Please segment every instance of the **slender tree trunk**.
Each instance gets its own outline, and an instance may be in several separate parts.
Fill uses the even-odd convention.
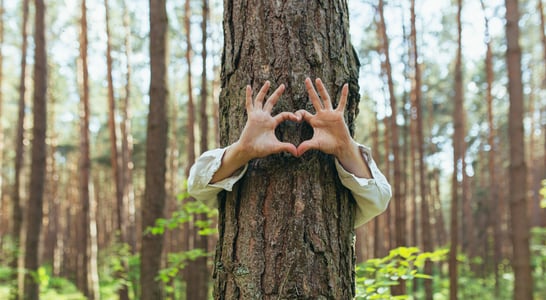
[[[107,45],[106,49],[107,71],[108,93],[108,126],[110,137],[110,161],[112,169],[112,177],[114,181],[117,219],[116,228],[120,237],[120,241],[124,242],[124,216],[123,193],[123,188],[121,185],[121,178],[119,164],[119,153],[117,143],[117,135],[115,115],[115,100],[113,80],[112,74],[113,70],[112,63],[111,36],[109,26],[109,9],[108,0],[104,0],[105,12],[106,40]]]
[[[118,235],[116,240],[120,243],[126,243],[125,211],[124,200],[123,194],[124,190],[120,165],[120,157],[117,144],[118,144],[115,115],[115,100],[113,80],[113,64],[111,51],[111,37],[109,25],[109,9],[108,0],[104,0],[105,12],[106,41],[107,45],[106,49],[107,71],[108,93],[108,126],[110,137],[110,159],[112,171],[112,177],[114,182],[116,206],[116,234]],[[129,300],[128,288],[127,284],[122,284],[118,290],[119,300]],[[122,265],[123,271],[116,275],[119,277],[128,272],[126,262],[122,259]]]
[[[384,253],[383,244],[383,239],[384,239],[383,235],[380,231],[383,227],[383,220],[382,216],[373,219],[373,241],[374,239],[373,248],[373,257],[377,258],[381,257]],[[374,126],[374,130],[372,132],[372,149],[374,149],[374,154],[373,152],[374,157],[380,157],[379,151],[380,147],[379,136],[379,119],[376,115],[373,122]]]
[[[415,120],[416,125],[417,141],[416,145],[417,149],[419,170],[419,187],[421,202],[421,230],[423,246],[423,250],[427,252],[432,252],[432,238],[430,226],[430,216],[429,201],[427,195],[428,188],[426,184],[429,180],[426,180],[426,167],[424,159],[424,144],[423,121],[421,87],[421,74],[419,62],[419,55],[417,43],[416,18],[415,11],[415,0],[411,0],[411,29],[410,40],[412,48],[412,61],[414,73],[411,96],[413,105],[415,111],[411,113]],[[424,280],[425,292],[425,299],[433,299],[432,280]],[[424,273],[428,275],[432,276],[432,262],[429,260],[425,260]]]
[[[11,234],[13,241],[13,249],[15,249],[15,253],[12,253],[9,265],[12,270],[17,270],[13,273],[12,280],[12,289],[11,294],[17,298],[18,290],[18,262],[20,245],[20,241],[23,219],[23,214],[21,204],[21,196],[20,192],[21,180],[21,174],[23,165],[24,139],[24,130],[26,87],[27,52],[28,44],[27,39],[29,8],[29,0],[23,0],[22,40],[21,51],[21,56],[19,86],[18,114],[15,145],[15,149],[14,184],[12,192],[12,221]]]
[[[538,4],[537,5],[537,9],[539,13],[540,17],[540,33],[542,45],[543,55],[543,61],[546,62],[546,23],[543,6],[542,0],[537,0]],[[546,178],[546,123],[543,122],[542,129],[544,133],[543,156],[544,161],[543,162],[543,169],[542,178]],[[546,228],[546,209],[542,209],[542,215],[541,219],[542,221],[541,226]],[[541,86],[543,90],[546,90],[546,70],[541,81]],[[541,112],[542,120],[546,119],[546,108],[543,107]]]
[[[188,71],[187,77],[188,101],[187,107],[188,111],[187,129],[188,131],[188,141],[186,174],[189,175],[189,170],[193,164],[195,160],[195,129],[194,131],[195,123],[195,107],[194,103],[193,94],[192,65],[192,56],[191,27],[190,19],[191,15],[191,11],[190,0],[185,0],[185,4],[184,8],[185,12],[184,19],[184,26],[186,33],[186,47],[187,47],[185,55]]]
[[[212,93],[213,105],[213,113],[214,127],[213,125],[214,133],[214,146],[215,148],[219,147],[220,143],[219,120],[219,104],[218,97],[220,89],[220,84],[219,80],[215,77],[213,80],[212,85],[212,90],[211,88]],[[212,73],[216,74],[219,74],[219,66],[215,65],[213,68],[214,72]]]
[[[332,157],[313,150],[299,158],[281,154],[251,161],[246,174],[234,187],[233,192],[221,192],[219,199],[219,242],[217,248],[214,274],[216,299],[277,299],[294,298],[317,299],[351,299],[354,295],[354,251],[353,246],[354,204],[349,191],[339,184]],[[282,2],[253,0],[249,2],[240,1],[226,2],[224,8],[224,54],[222,60],[222,90],[220,102],[221,145],[226,146],[237,140],[245,123],[244,86],[251,83],[256,93],[265,80],[271,80],[273,89],[283,82],[287,88],[275,111],[292,111],[302,108],[311,109],[303,82],[306,76],[321,77],[334,101],[338,99],[342,84],[349,83],[350,91],[346,116],[351,133],[354,129],[354,121],[358,100],[358,62],[348,38],[348,8],[345,1],[311,2],[288,0]],[[311,138],[312,130],[307,124],[283,123],[277,130],[282,139],[299,145],[301,139]]]
[[[484,13],[485,35],[484,39],[486,46],[485,68],[487,85],[486,92],[488,131],[488,140],[489,150],[488,154],[489,192],[488,211],[492,210],[493,216],[489,217],[488,227],[492,227],[493,235],[493,263],[495,278],[495,295],[498,296],[500,291],[499,267],[501,260],[501,222],[497,221],[501,219],[499,197],[497,190],[496,181],[497,181],[495,168],[496,150],[495,138],[496,134],[495,125],[493,119],[493,96],[492,89],[494,77],[493,66],[493,56],[491,44],[491,39],[489,29],[489,20],[485,12],[485,2],[481,0],[482,9]]]
[[[405,211],[406,207],[401,192],[401,165],[399,159],[400,158],[398,128],[397,121],[397,101],[394,89],[394,83],[392,75],[392,69],[390,61],[389,41],[387,34],[383,8],[384,6],[383,0],[379,0],[378,6],[380,31],[382,46],[382,51],[385,56],[385,61],[383,65],[385,68],[385,73],[387,77],[388,83],[389,96],[391,113],[390,122],[390,146],[392,147],[393,165],[394,180],[393,185],[395,209],[395,243],[396,247],[402,246],[406,246]],[[402,295],[406,293],[405,281],[400,280],[398,285],[392,287],[392,291],[393,295]]]
[[[145,232],[147,228],[154,225],[156,219],[163,217],[166,195],[165,181],[166,177],[166,157],[168,126],[167,115],[168,100],[166,51],[167,47],[167,31],[168,23],[165,0],[150,0],[150,63],[151,67],[150,100],[147,131],[146,152],[145,194],[142,204],[142,237],[140,274],[141,300],[157,300],[163,298],[163,290],[160,282],[156,280],[160,267],[163,245],[163,236]]]
[[[515,275],[514,288],[514,299],[523,300],[533,298],[533,278],[531,273],[529,239],[530,231],[528,223],[526,195],[526,169],[524,153],[523,102],[523,89],[521,69],[521,49],[519,43],[519,9],[517,0],[506,0],[506,32],[507,46],[506,59],[508,70],[508,90],[510,99],[509,120],[510,154],[510,181],[509,185],[513,254],[513,266]]]
[[[202,21],[201,25],[202,35],[202,51],[201,55],[202,59],[201,86],[201,95],[199,110],[199,117],[200,115],[199,125],[201,137],[200,142],[200,152],[203,153],[208,150],[208,133],[207,100],[208,96],[207,89],[207,46],[206,48],[207,36],[208,0],[202,0]],[[188,270],[191,270],[192,276],[188,278],[187,295],[187,299],[208,300],[208,293],[209,273],[207,263],[207,257],[205,256],[192,261],[188,266]],[[195,249],[201,249],[208,253],[208,240],[207,236],[199,234],[199,228],[194,225],[193,236],[193,244]],[[206,214],[198,214],[194,216],[196,222],[207,220]]]
[[[97,289],[98,285],[97,279],[96,254],[93,249],[96,247],[96,235],[93,234],[92,222],[94,222],[93,214],[92,210],[93,200],[90,195],[90,176],[91,168],[90,155],[89,120],[90,115],[89,98],[89,80],[87,56],[88,39],[87,36],[87,13],[86,0],[82,0],[81,5],[80,61],[79,62],[81,71],[79,79],[80,83],[81,95],[80,146],[80,159],[79,164],[80,178],[79,185],[81,208],[81,212],[80,227],[83,233],[80,237],[79,252],[79,267],[81,271],[78,273],[80,277],[80,287],[84,295],[89,299],[96,299],[99,297]]]
[[[4,145],[4,129],[1,121],[0,124],[0,213],[3,217],[4,213],[4,207],[5,207],[3,194],[4,178]],[[0,119],[4,118],[3,117],[3,54],[2,47],[0,47]],[[4,0],[0,0],[0,45],[4,45]],[[6,233],[2,229],[0,232],[0,249],[3,249],[3,238]],[[3,222],[4,218],[0,216],[0,225],[4,229]]]
[[[192,13],[191,11],[190,0],[185,0],[184,11],[185,12],[183,20],[186,34],[186,51],[185,56],[188,69],[187,76],[187,90],[188,95],[187,112],[187,132],[188,136],[187,147],[186,177],[189,177],[189,171],[195,160],[196,153],[195,150],[195,108],[193,96],[192,63],[192,58],[191,27],[190,18]],[[206,279],[199,276],[201,274],[200,269],[201,265],[196,261],[191,261],[185,271],[186,287],[186,299],[206,299],[208,290]],[[199,229],[195,226],[195,222],[189,222],[185,224],[185,243],[188,249],[192,248],[196,248],[196,243],[199,238],[197,233]],[[188,197],[184,202],[186,203],[194,201],[193,197]]]
[[[127,218],[126,242],[130,245],[130,251],[133,255],[136,249],[135,218],[135,206],[133,180],[132,172],[133,168],[132,153],[133,155],[133,138],[131,132],[131,110],[130,106],[131,92],[131,57],[132,53],[131,38],[130,17],[125,0],[122,0],[124,14],[123,21],[125,32],[124,38],[126,63],[125,94],[122,100],[122,121],[120,126],[122,138],[121,139],[121,148],[123,192],[123,203],[126,208]]]
[[[45,180],[46,158],[47,98],[47,62],[45,34],[45,6],[43,0],[35,0],[35,29],[34,38],[35,44],[34,67],[33,128],[31,175],[29,189],[30,193],[27,207],[26,224],[25,252],[24,265],[26,271],[24,279],[24,294],[23,298],[28,300],[39,299],[39,283],[37,280],[37,273],[39,265],[39,243],[41,230],[43,211],[43,204]]]
[[[209,136],[209,130],[207,109],[208,97],[208,89],[207,54],[207,38],[208,40],[207,26],[209,15],[209,5],[208,0],[202,0],[202,21],[201,25],[202,37],[202,48],[201,57],[202,61],[201,84],[200,116],[200,132],[201,136],[200,143],[200,152],[203,153],[208,150]]]
[[[450,300],[456,300],[458,293],[457,256],[459,241],[459,220],[460,182],[462,179],[462,169],[464,133],[464,127],[462,115],[463,113],[463,95],[462,60],[462,26],[461,22],[462,0],[458,0],[457,22],[458,32],[458,43],[455,67],[455,90],[453,120],[454,124],[453,145],[453,158],[452,193],[451,216],[451,240],[449,260],[450,290]]]

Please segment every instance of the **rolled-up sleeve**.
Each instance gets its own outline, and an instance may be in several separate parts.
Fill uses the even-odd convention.
[[[392,196],[392,192],[391,187],[386,178],[379,169],[372,158],[370,149],[363,146],[359,146],[362,154],[369,167],[372,177],[371,179],[364,178],[360,178],[349,172],[344,169],[336,158],[336,167],[341,183],[351,191],[356,202],[357,206],[355,217],[355,228],[369,221],[376,216],[385,211]]]
[[[246,165],[230,177],[224,179],[213,184],[209,184],[213,176],[220,167],[226,148],[221,148],[208,151],[204,153],[199,157],[191,168],[188,180],[188,193],[193,197],[199,200],[204,201],[215,198],[218,193],[223,190],[231,191],[235,183],[243,176],[247,169],[248,165]]]

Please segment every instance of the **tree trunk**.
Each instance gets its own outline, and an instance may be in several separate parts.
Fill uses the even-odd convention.
[[[135,217],[135,206],[133,182],[132,176],[133,164],[132,158],[133,152],[133,138],[131,132],[131,110],[130,106],[131,92],[131,54],[132,49],[130,39],[131,35],[130,20],[129,14],[125,1],[122,1],[123,7],[123,22],[125,30],[124,42],[125,46],[126,66],[126,73],[125,94],[122,100],[122,119],[120,127],[121,135],[121,149],[122,171],[123,203],[126,208],[127,220],[126,241],[130,247],[130,251],[133,255],[136,250]]]
[[[410,39],[412,50],[412,62],[414,74],[413,79],[411,98],[414,110],[411,115],[415,121],[417,137],[416,145],[418,158],[419,172],[419,187],[421,203],[421,230],[423,246],[423,251],[432,252],[432,236],[430,227],[430,211],[429,207],[432,202],[428,199],[427,194],[428,189],[426,177],[426,171],[424,145],[423,121],[421,87],[421,74],[419,62],[419,55],[417,43],[416,21],[415,8],[415,0],[411,0],[411,30]],[[425,294],[425,299],[433,299],[432,280],[424,280]],[[428,275],[432,276],[432,262],[426,259],[424,267],[424,273]]]
[[[485,68],[487,85],[486,92],[487,111],[488,133],[487,142],[489,146],[488,165],[489,180],[488,184],[489,188],[489,200],[486,206],[491,215],[491,209],[493,216],[488,216],[489,219],[487,227],[492,227],[493,235],[493,269],[495,276],[495,295],[498,296],[500,291],[499,267],[501,260],[501,236],[500,232],[501,228],[501,217],[499,208],[500,204],[496,184],[497,179],[495,167],[496,153],[496,147],[495,140],[496,134],[495,125],[493,119],[493,95],[492,90],[494,77],[493,64],[493,57],[489,27],[489,19],[486,13],[484,0],[481,0],[481,4],[484,15],[485,33],[484,39],[486,46]]]
[[[533,278],[531,273],[529,239],[530,232],[528,221],[526,199],[526,169],[524,153],[523,100],[523,90],[521,68],[521,49],[519,45],[519,9],[517,0],[506,0],[506,32],[507,46],[506,59],[508,71],[508,90],[510,99],[509,118],[510,158],[510,180],[509,187],[513,253],[513,266],[515,275],[514,288],[514,299],[533,299]]]
[[[201,85],[200,116],[200,132],[201,136],[200,143],[200,152],[203,153],[208,150],[209,136],[208,116],[207,111],[208,94],[207,61],[207,41],[208,37],[207,30],[207,26],[209,15],[209,7],[208,0],[202,0],[202,21],[201,25],[202,37],[202,49],[201,56],[202,62],[201,81]]]
[[[47,97],[47,63],[45,33],[45,6],[43,0],[35,0],[35,30],[34,37],[35,45],[34,68],[33,125],[33,130],[31,172],[29,191],[30,191],[27,208],[24,267],[26,271],[24,279],[24,294],[23,298],[28,300],[39,299],[39,283],[37,280],[37,273],[39,266],[39,244],[42,222],[46,164],[46,159]]]
[[[202,51],[201,56],[202,60],[201,83],[201,90],[199,112],[199,125],[201,138],[200,139],[200,152],[203,153],[208,150],[208,130],[207,103],[207,51],[206,45],[207,39],[208,0],[202,0],[202,21],[201,25],[202,35]],[[188,275],[186,299],[207,300],[209,297],[208,293],[209,273],[207,262],[207,256],[202,256],[189,263],[187,271],[191,272],[191,276]],[[207,236],[199,234],[199,228],[194,225],[193,236],[193,244],[195,249],[201,249],[208,253],[208,240]],[[193,223],[206,220],[207,218],[206,214],[196,214]],[[187,28],[189,31],[189,22]]]
[[[151,71],[149,112],[147,129],[146,152],[145,191],[142,207],[142,237],[140,274],[141,300],[157,300],[163,298],[163,291],[160,282],[156,280],[160,267],[163,245],[163,236],[146,233],[147,228],[154,225],[156,219],[163,217],[166,195],[166,156],[168,127],[167,114],[168,101],[166,49],[167,41],[167,29],[168,23],[165,0],[150,0],[150,61]]]
[[[3,189],[4,169],[4,142],[4,129],[1,121],[0,123],[0,213],[3,217],[5,208],[4,199]],[[3,84],[3,54],[2,47],[0,47],[0,119],[4,118],[3,117],[3,94],[2,90]],[[0,45],[4,45],[4,0],[0,0]],[[0,232],[0,249],[3,249],[3,238],[6,233],[2,229]],[[0,218],[0,227],[5,228],[3,222],[4,218]]]
[[[543,7],[542,0],[537,0],[538,4],[537,3],[537,7],[540,17],[540,27],[543,55],[543,61],[546,62],[546,21],[544,15],[544,11]],[[542,128],[544,133],[543,156],[544,161],[543,162],[543,171],[542,178],[546,178],[546,123],[543,123]],[[541,226],[546,228],[546,209],[542,209],[542,215],[541,219],[542,221]],[[546,90],[546,72],[542,75],[544,76],[541,82],[541,86],[543,90]],[[543,107],[541,112],[542,120],[546,119],[546,108]]]
[[[463,97],[462,58],[462,26],[461,22],[462,0],[458,0],[457,20],[458,34],[458,43],[455,66],[455,91],[453,117],[454,134],[453,135],[453,164],[452,187],[451,220],[451,239],[449,259],[450,295],[450,300],[456,300],[458,292],[457,260],[457,254],[459,243],[459,220],[460,182],[462,179],[462,168],[464,135],[463,112]]]
[[[107,45],[106,50],[107,70],[108,93],[108,126],[110,137],[110,161],[112,169],[112,176],[115,189],[116,211],[117,217],[116,222],[116,229],[120,237],[120,241],[124,242],[124,217],[123,194],[123,188],[121,185],[121,180],[119,165],[119,153],[117,145],[117,135],[115,115],[115,100],[113,80],[113,74],[112,76],[113,69],[112,64],[113,64],[111,51],[111,36],[109,26],[109,9],[108,0],[104,0],[105,12],[106,41]]]
[[[395,209],[394,213],[395,217],[395,247],[406,246],[405,210],[406,208],[405,203],[401,193],[401,170],[399,145],[399,141],[397,119],[397,101],[394,89],[394,84],[390,59],[389,42],[387,34],[383,8],[384,6],[383,0],[379,0],[378,6],[380,39],[382,43],[381,51],[385,56],[385,61],[382,65],[384,66],[384,72],[387,77],[391,114],[390,119],[390,144],[392,151],[394,180],[393,184]],[[398,285],[392,287],[392,291],[393,295],[402,295],[406,293],[405,281],[400,280]]]
[[[313,150],[299,158],[281,154],[251,161],[246,174],[234,187],[233,192],[222,192],[219,197],[219,233],[214,274],[216,299],[248,299],[307,298],[350,299],[355,295],[354,282],[354,251],[353,247],[354,201],[349,191],[342,187],[336,174],[333,157]],[[312,110],[303,82],[306,76],[322,78],[333,100],[337,100],[343,84],[349,83],[350,90],[346,119],[352,134],[358,99],[358,61],[349,40],[348,23],[348,9],[345,1],[306,2],[288,0],[280,2],[266,1],[226,1],[224,8],[224,54],[222,58],[222,90],[220,102],[221,145],[226,146],[237,140],[245,123],[244,85],[251,84],[255,92],[267,80],[271,80],[273,89],[283,82],[286,86],[286,92],[274,110],[274,114],[280,111],[294,111],[301,108]],[[299,125],[287,122],[280,125],[277,131],[282,140],[298,144],[312,135],[312,130],[307,124]]]
[[[79,166],[80,176],[79,187],[81,207],[81,212],[80,227],[83,233],[80,237],[79,252],[79,269],[78,276],[80,276],[79,286],[85,296],[89,299],[95,299],[99,297],[97,288],[98,283],[95,279],[99,276],[95,273],[98,268],[94,265],[97,262],[93,247],[96,242],[96,236],[93,236],[91,227],[93,219],[92,210],[93,200],[90,195],[90,174],[91,170],[90,153],[89,122],[90,113],[89,100],[89,80],[87,56],[88,41],[87,34],[87,13],[86,0],[82,0],[81,7],[80,57],[79,61],[81,73],[79,78],[81,93],[81,98],[80,143],[80,157]]]
[[[19,255],[21,231],[22,231],[23,215],[21,204],[20,185],[21,187],[21,173],[23,165],[24,139],[24,130],[26,87],[25,81],[26,77],[27,61],[27,53],[28,43],[27,39],[29,7],[29,0],[23,0],[22,40],[21,51],[21,69],[19,81],[19,90],[18,113],[15,146],[14,186],[12,192],[12,222],[11,233],[14,243],[13,248],[16,252],[12,254],[9,265],[12,270],[18,270],[18,261]],[[12,277],[12,295],[17,295],[19,290],[18,285],[18,271],[15,271]]]
[[[116,240],[120,243],[126,243],[125,218],[126,217],[123,194],[124,190],[120,166],[120,157],[117,144],[118,144],[115,115],[115,100],[113,80],[113,65],[111,50],[111,37],[109,25],[109,9],[108,0],[104,0],[105,12],[106,44],[107,75],[108,89],[108,126],[110,137],[110,159],[112,171],[112,177],[114,182],[114,186],[116,205]],[[129,300],[127,284],[122,284],[118,290],[119,300]],[[119,277],[128,272],[126,262],[122,259],[122,274],[115,275]]]

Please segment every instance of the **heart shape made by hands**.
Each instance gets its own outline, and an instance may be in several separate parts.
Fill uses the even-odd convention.
[[[278,140],[282,142],[286,142],[291,143],[297,147],[303,142],[312,138],[314,133],[313,129],[307,122],[303,121],[299,122],[289,121],[284,121],[277,126],[275,130],[275,134]]]

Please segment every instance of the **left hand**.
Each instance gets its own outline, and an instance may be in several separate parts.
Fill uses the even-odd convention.
[[[311,149],[315,149],[339,157],[344,151],[353,141],[346,124],[344,120],[344,110],[347,102],[348,88],[347,83],[343,86],[339,103],[336,109],[333,109],[331,100],[329,95],[320,79],[316,79],[316,85],[321,97],[320,99],[312,83],[311,79],[307,78],[305,84],[311,101],[316,111],[314,115],[305,110],[300,110],[295,113],[311,125],[314,130],[313,137],[309,140],[302,142],[297,148],[299,156]]]

